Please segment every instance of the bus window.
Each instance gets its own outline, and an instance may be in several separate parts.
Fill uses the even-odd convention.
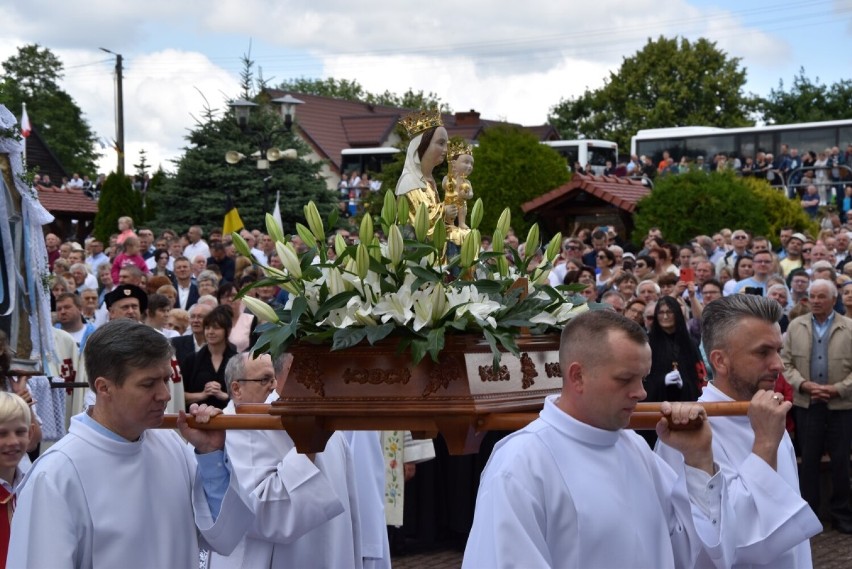
[[[589,145],[588,150],[588,163],[593,166],[605,167],[608,160],[614,168],[617,164],[617,153],[615,149],[611,148],[602,148]]]

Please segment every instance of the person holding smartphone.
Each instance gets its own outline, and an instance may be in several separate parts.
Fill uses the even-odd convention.
[[[772,269],[774,260],[774,255],[771,251],[765,250],[754,253],[752,261],[754,274],[750,277],[737,282],[735,289],[735,293],[740,293],[755,294],[761,296],[766,296],[766,284],[772,273]]]

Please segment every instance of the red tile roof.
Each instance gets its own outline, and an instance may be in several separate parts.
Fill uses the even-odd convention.
[[[571,181],[534,199],[522,204],[522,210],[526,213],[554,205],[558,202],[566,201],[573,193],[581,191],[595,196],[621,209],[631,213],[635,211],[636,205],[639,200],[650,193],[650,189],[638,180],[606,176],[598,176],[575,174]]]
[[[339,171],[343,149],[388,146],[388,139],[400,118],[412,110],[408,109],[343,100],[308,94],[270,89],[266,93],[272,100],[289,94],[303,101],[296,109],[296,121],[303,139],[309,144],[320,157],[329,161],[334,169]],[[471,141],[476,140],[485,128],[499,124],[514,124],[480,118],[475,111],[443,114],[443,122],[450,136],[459,136]],[[555,130],[547,124],[533,127],[521,127],[532,131],[540,140],[550,140]]]
[[[344,133],[349,143],[352,147],[375,147],[382,146],[395,126],[397,121],[397,115],[364,115],[358,116],[340,117]]]
[[[60,213],[65,214],[79,214],[83,217],[92,217],[98,212],[98,207],[97,202],[85,195],[82,190],[74,189],[64,189],[54,186],[47,186],[37,185],[39,201],[50,212],[54,214]]]

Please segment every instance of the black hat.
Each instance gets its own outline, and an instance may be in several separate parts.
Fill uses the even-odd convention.
[[[140,312],[144,313],[147,309],[148,299],[147,294],[138,286],[124,284],[126,285],[119,285],[105,296],[105,303],[108,310],[111,308],[112,304],[122,299],[127,298],[134,297],[138,299],[140,306]]]

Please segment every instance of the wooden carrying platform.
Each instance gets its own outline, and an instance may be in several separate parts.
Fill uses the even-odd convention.
[[[490,430],[517,430],[537,417],[546,396],[561,392],[562,381],[558,358],[559,335],[521,337],[518,341],[520,358],[505,353],[495,374],[490,347],[480,336],[450,336],[437,364],[427,356],[416,366],[412,366],[409,353],[397,354],[398,340],[385,340],[373,346],[362,346],[331,352],[328,345],[299,345],[291,348],[294,360],[280,400],[270,405],[258,404],[237,406],[237,416],[218,416],[202,428],[223,429],[285,429],[301,453],[321,452],[332,433],[337,430],[410,430],[415,438],[432,438],[441,433],[451,454],[476,453],[485,433]],[[640,404],[631,426],[635,428],[654,428],[660,417],[659,404]],[[170,415],[162,426],[174,427],[176,417]],[[723,414],[743,414],[740,408],[733,413],[722,410]]]

